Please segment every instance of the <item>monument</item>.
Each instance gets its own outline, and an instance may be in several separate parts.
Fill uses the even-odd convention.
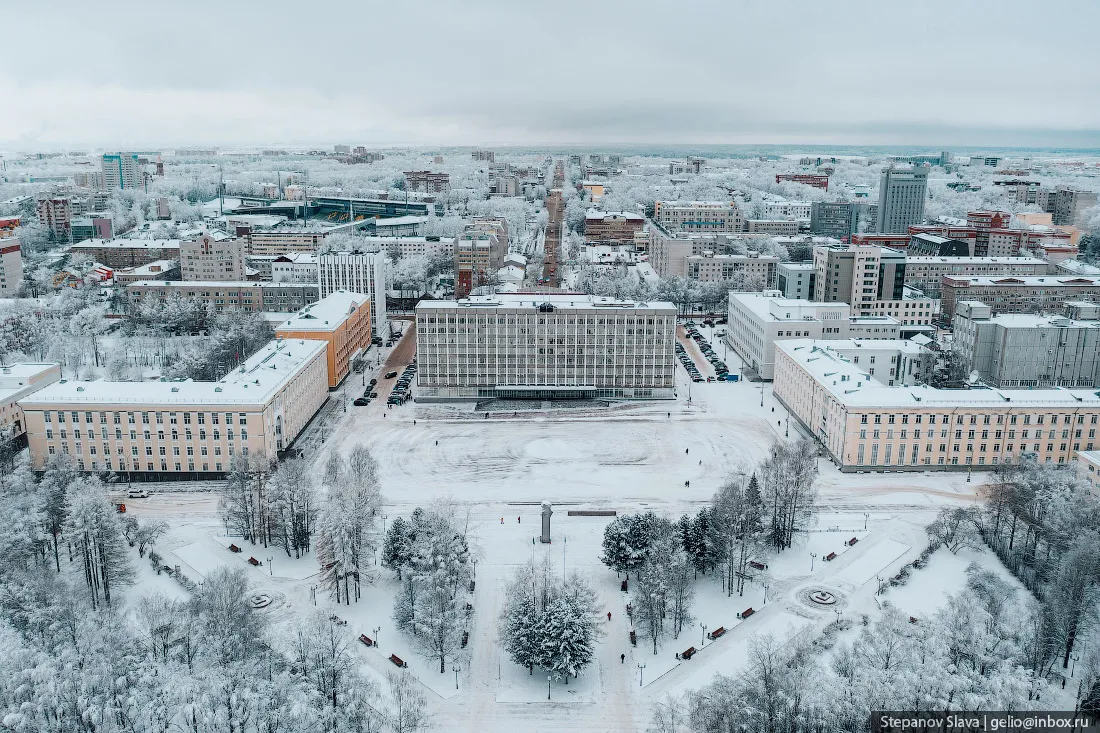
[[[550,528],[550,519],[553,512],[549,501],[543,501],[541,505],[542,533],[540,539],[542,543],[547,544],[551,543]]]

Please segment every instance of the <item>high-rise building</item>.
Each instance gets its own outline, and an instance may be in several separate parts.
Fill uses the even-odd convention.
[[[195,241],[181,241],[179,247],[182,279],[186,281],[241,281],[245,279],[244,240],[235,238],[217,238],[205,233]]]
[[[874,231],[877,219],[878,205],[864,202],[835,201],[837,202],[812,202],[810,214],[810,230],[812,234],[844,239],[860,232]]]
[[[49,230],[55,239],[67,240],[70,235],[73,216],[73,202],[70,196],[59,193],[43,192],[38,194],[36,201],[36,212],[39,222]]]
[[[814,300],[822,302],[847,302],[857,315],[890,315],[906,325],[927,325],[931,323],[935,302],[931,299],[906,297],[905,288],[906,257],[903,252],[886,247],[851,245],[820,245],[814,247],[815,287]]]
[[[107,189],[131,189],[140,188],[143,184],[143,174],[138,154],[121,152],[117,153],[103,154],[101,161],[104,184]]]
[[[435,173],[428,171],[405,171],[406,191],[433,194],[444,193],[450,190],[449,173]]]
[[[375,335],[383,337],[388,327],[386,304],[386,284],[385,271],[386,255],[382,252],[356,251],[324,251],[317,255],[317,260],[320,282],[320,296],[324,298],[340,290],[367,295],[370,299],[371,327]]]
[[[1050,196],[1048,205],[1053,215],[1053,225],[1061,225],[1080,226],[1084,224],[1084,218],[1086,211],[1097,204],[1097,193],[1079,190],[1064,186],[1058,186]]]
[[[475,288],[489,284],[492,277],[503,265],[504,258],[508,251],[508,227],[506,219],[495,217],[476,217],[466,227],[465,231],[454,240],[455,298],[464,298]]]
[[[918,166],[910,168],[896,168],[889,166],[881,173],[876,231],[880,233],[907,233],[909,226],[921,224],[924,218],[925,204],[927,193],[927,181],[929,166]]]

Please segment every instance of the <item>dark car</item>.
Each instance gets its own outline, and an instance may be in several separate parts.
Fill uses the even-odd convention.
[[[398,373],[396,372],[398,371],[390,371],[385,374],[384,378],[387,379],[391,379],[396,377]]]
[[[369,404],[369,399],[362,397],[357,398],[352,402],[356,406],[365,406]]]
[[[369,380],[368,384],[372,386],[376,385],[377,383],[377,379],[373,378]]]

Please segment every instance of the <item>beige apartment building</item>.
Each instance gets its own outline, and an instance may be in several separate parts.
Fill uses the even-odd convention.
[[[144,281],[153,281],[179,277],[180,273],[179,261],[173,260],[160,260],[142,265],[126,268],[119,268],[112,270],[112,279],[115,285],[124,286]]]
[[[773,220],[757,219],[746,219],[745,226],[745,233],[762,234],[773,236],[793,236],[799,234],[799,221],[778,219]]]
[[[779,257],[750,253],[742,255],[729,255],[721,254],[730,242],[730,236],[723,234],[702,234],[670,233],[655,223],[650,229],[649,261],[655,272],[662,277],[678,276],[719,281],[735,278],[740,274],[759,276],[762,280],[761,290],[773,287],[779,262]]]
[[[21,441],[26,432],[26,422],[19,401],[40,389],[61,379],[62,374],[60,365],[55,363],[21,363],[0,367],[0,439]]]
[[[325,340],[274,340],[217,382],[168,381],[147,383],[60,380],[19,401],[26,420],[32,466],[41,471],[51,455],[69,455],[83,472],[124,472],[136,480],[177,480],[184,477],[223,478],[235,456],[273,460],[293,442],[327,399],[328,383]]]
[[[744,255],[693,254],[685,257],[686,277],[703,282],[724,282],[738,280],[747,290],[764,290],[774,287],[779,259],[778,257],[751,252]]]
[[[676,201],[655,201],[654,220],[670,233],[736,233],[744,230],[744,218],[736,202],[703,201],[680,202]]]
[[[1097,431],[1100,420],[1100,396],[1093,390],[938,389],[922,385],[887,385],[881,373],[871,374],[869,360],[854,361],[856,341],[843,346],[804,339],[777,342],[774,394],[819,443],[842,472],[881,471],[981,470],[1029,457],[1045,463],[1066,464],[1074,460],[1077,451],[1093,450],[1097,445]],[[886,362],[887,374],[893,374],[903,354],[894,353],[895,363]]]
[[[991,307],[994,313],[1046,313],[1061,312],[1066,301],[1085,300],[1097,300],[1100,296],[1100,278],[1075,276],[1015,276],[1011,277],[945,277],[942,282],[941,301],[941,310],[946,317],[953,318],[957,304],[962,301],[980,301]]]
[[[239,281],[245,279],[245,241],[237,238],[215,238],[205,233],[194,241],[182,240],[179,246],[182,279],[186,281]]]
[[[416,308],[418,375],[417,399],[421,401],[494,398],[533,399],[659,399],[675,397],[675,343],[676,309],[672,303],[624,301],[579,294],[499,294],[492,296],[478,296],[459,301],[421,301]]]
[[[928,297],[938,297],[942,280],[946,276],[1020,276],[1049,274],[1052,270],[1052,266],[1044,260],[1032,257],[957,257],[907,256],[905,260],[904,282],[906,286],[918,288]]]
[[[605,212],[590,208],[585,214],[585,244],[628,244],[633,243],[635,234],[642,230],[645,221],[643,215],[627,212]]]
[[[466,227],[464,232],[453,240],[453,254],[455,269],[455,298],[465,298],[475,288],[489,284],[493,274],[501,268],[508,249],[508,233],[507,222],[504,218],[486,217],[474,218]]]

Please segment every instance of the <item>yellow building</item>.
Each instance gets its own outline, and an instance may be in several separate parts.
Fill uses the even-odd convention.
[[[590,198],[593,203],[597,202],[605,195],[605,189],[602,183],[591,181],[582,181],[582,187],[590,194]]]
[[[327,358],[329,382],[329,389],[335,389],[349,373],[352,361],[370,346],[372,334],[369,296],[342,290],[338,290],[316,303],[304,308],[276,329],[276,336],[286,339],[312,339],[325,341],[327,345]]]

